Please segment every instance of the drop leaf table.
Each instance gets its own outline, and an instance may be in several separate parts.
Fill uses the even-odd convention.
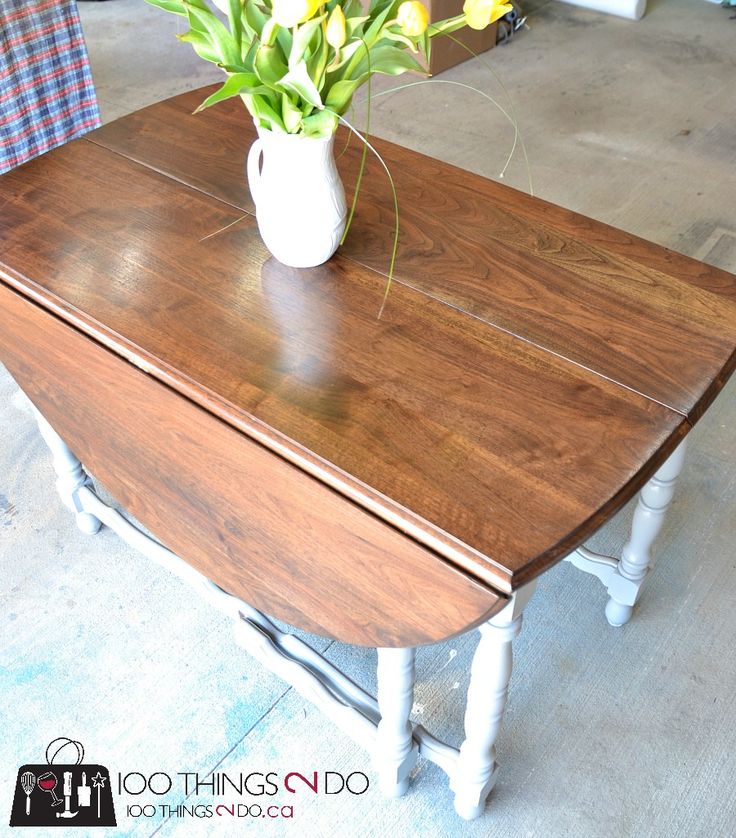
[[[275,263],[260,242],[242,164],[255,132],[236,100],[192,116],[207,91],[195,91],[138,111],[0,177],[0,357],[37,409],[40,429],[53,454],[60,495],[86,533],[105,525],[194,585],[235,620],[237,640],[372,752],[381,786],[388,795],[402,795],[418,753],[446,771],[461,817],[478,817],[496,777],[495,749],[511,671],[511,647],[536,578],[564,558],[598,577],[608,590],[607,619],[616,626],[630,619],[683,458],[685,437],[729,377],[736,362],[736,277],[506,187],[383,141],[376,143],[396,179],[403,227],[394,282],[379,320],[393,233],[393,199],[380,168],[370,162],[352,232],[337,256],[320,268],[298,271]],[[465,714],[465,740],[457,750],[411,722],[415,648],[479,628]],[[295,636],[280,632],[265,614],[339,641],[378,648],[378,698],[373,698]],[[631,536],[619,558],[596,555],[583,543],[639,491]],[[93,477],[155,537],[149,537],[96,495]],[[361,152],[353,143],[339,160],[346,185],[354,184]]]

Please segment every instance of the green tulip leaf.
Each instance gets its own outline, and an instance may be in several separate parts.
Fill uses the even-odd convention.
[[[347,17],[347,12],[345,12],[346,16],[346,31],[348,40],[357,33],[359,33],[364,23],[370,19],[369,16],[363,16]]]
[[[450,34],[468,25],[464,15],[459,15],[436,23],[432,23],[427,31],[430,38],[438,37],[444,34]]]
[[[389,75],[398,75],[408,71],[415,71],[426,76],[427,70],[403,48],[389,45],[380,45],[370,50],[370,64],[367,57],[361,60],[352,76],[358,77],[367,71]]]
[[[230,76],[226,82],[216,91],[212,94],[196,109],[195,114],[219,102],[238,95],[259,93],[268,91],[260,82],[259,78],[253,73],[236,73]]]
[[[371,0],[369,7],[369,14],[374,17],[382,10],[387,6],[393,5],[393,0]]]
[[[326,18],[326,13],[300,25],[293,36],[292,45],[288,60],[289,68],[293,69],[299,62],[303,60],[316,33],[320,28],[322,23]]]
[[[381,11],[374,17],[363,37],[370,48],[379,38],[383,27],[391,12],[395,13],[391,15],[391,19],[395,19],[395,14],[400,4],[401,0],[393,0]]]
[[[409,48],[415,54],[418,52],[417,39],[413,39],[403,34],[399,27],[385,27],[382,33],[382,38],[394,42],[400,43]],[[424,36],[418,36],[419,40]]]
[[[326,71],[331,48],[324,36],[323,30],[318,33],[319,43],[318,48],[307,62],[307,66],[310,77],[315,80],[315,84],[320,93],[321,98],[326,79]]]
[[[228,0],[228,19],[232,33],[239,52],[242,39],[243,30],[242,17],[242,0]]]
[[[149,5],[160,8],[166,11],[182,16],[186,17],[187,13],[181,0],[145,0]]]
[[[277,43],[272,45],[261,44],[256,51],[254,62],[254,69],[261,82],[269,87],[275,87],[280,80],[288,74],[288,67],[280,47]]]
[[[279,25],[273,18],[269,18],[266,22],[260,35],[260,43],[271,46],[276,42],[279,31],[281,27]]]
[[[356,90],[366,79],[361,78],[353,80],[341,80],[334,83],[331,87],[325,99],[325,106],[338,114],[342,115],[348,110],[353,96]]]
[[[190,31],[176,36],[181,42],[189,43],[200,57],[209,62],[219,64],[221,60],[219,53],[212,46],[208,37],[199,31],[190,29]]]
[[[305,135],[311,137],[322,137],[326,138],[333,135],[337,128],[338,122],[337,116],[329,110],[323,110],[302,119],[302,130]]]
[[[207,0],[181,0],[184,5],[193,7],[205,12],[212,14],[212,10],[208,4]]]
[[[269,17],[260,6],[253,2],[246,2],[243,7],[243,14],[249,27],[253,30],[258,37],[260,37],[264,26]]]
[[[282,117],[286,131],[291,134],[298,133],[300,127],[302,122],[303,114],[301,110],[292,101],[288,94],[285,93],[281,95],[281,107]]]
[[[250,96],[252,112],[257,125],[266,129],[279,132],[285,132],[285,127],[282,119],[265,96],[259,95]]]
[[[277,26],[277,33],[276,38],[283,52],[284,56],[290,55],[292,46],[292,34],[290,29],[281,26]]]
[[[282,78],[276,84],[277,87],[291,93],[295,94],[316,108],[321,109],[324,107],[318,90],[310,76],[307,67],[306,62],[303,60],[294,67]]]
[[[430,64],[431,52],[431,38],[430,31],[428,28],[420,38],[422,51],[428,68]]]
[[[357,18],[365,14],[365,12],[360,0],[346,0],[346,2],[341,2],[340,4],[347,21],[351,18]],[[367,20],[369,16],[365,16],[362,20]]]
[[[197,29],[207,35],[212,46],[219,54],[221,63],[228,64],[236,64],[240,59],[240,51],[231,34],[217,16],[210,10],[201,8],[190,0],[183,0],[192,29]]]
[[[365,46],[361,40],[356,40],[348,43],[341,48],[339,60],[335,63],[329,65],[330,75],[342,67],[355,56],[356,52],[361,51],[365,54]]]

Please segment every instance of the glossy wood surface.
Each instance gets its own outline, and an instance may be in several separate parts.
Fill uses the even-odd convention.
[[[200,90],[136,113],[0,177],[0,277],[14,290],[148,373],[140,378],[192,402],[216,421],[234,428],[231,445],[269,448],[272,456],[358,514],[382,519],[430,570],[441,559],[464,572],[471,582],[509,593],[569,553],[633,495],[685,435],[733,370],[736,346],[735,277],[522,194],[384,142],[379,145],[395,175],[402,201],[402,236],[396,280],[382,320],[377,320],[394,219],[381,173],[370,171],[349,244],[324,267],[294,271],[270,259],[258,236],[242,164],[254,132],[235,101],[193,117],[190,112],[205,93]],[[356,172],[357,146],[339,158],[348,185]],[[321,579],[331,560],[314,557],[314,579]],[[283,597],[284,576],[260,597]],[[399,606],[389,595],[383,620]],[[398,574],[405,560],[399,550],[392,559]],[[434,597],[443,597],[442,587],[433,576]],[[315,615],[292,621],[309,628]],[[94,457],[92,438],[81,442]]]
[[[153,374],[489,584],[507,592],[574,548],[626,499],[687,431],[686,419],[675,412],[397,282],[382,320],[375,318],[384,283],[383,277],[340,256],[308,272],[284,268],[268,256],[250,216],[212,236],[239,215],[232,207],[96,145],[84,142],[71,144],[2,180],[7,201],[0,224],[8,262],[24,271],[14,284]]]
[[[371,646],[411,646],[443,639],[489,618],[505,604],[505,598],[455,568],[228,425],[0,283],[0,350],[3,360],[26,393],[104,486],[166,545],[216,583],[261,610],[322,635]]]
[[[736,366],[736,281],[732,275],[478,176],[382,141],[375,140],[397,183],[401,208],[402,230],[396,274],[402,281],[662,403],[696,421]],[[90,135],[90,140],[129,156],[251,213],[253,206],[242,173],[242,160],[256,134],[239,101],[232,100],[197,115],[191,113],[204,96],[204,89],[173,98],[108,125]],[[342,252],[377,271],[386,272],[393,233],[393,201],[380,165],[371,158],[352,232]],[[347,187],[354,183],[360,151],[356,142],[338,161]]]

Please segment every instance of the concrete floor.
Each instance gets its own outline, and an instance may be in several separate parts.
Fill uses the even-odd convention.
[[[383,801],[374,785],[362,797],[296,798],[294,821],[268,821],[254,834],[320,836],[663,836],[733,836],[736,831],[736,608],[736,515],[736,385],[729,385],[692,435],[690,461],[656,550],[660,558],[631,625],[612,630],[603,619],[604,595],[597,582],[564,564],[544,576],[517,645],[510,704],[499,749],[502,772],[485,817],[467,826],[455,818],[442,772],[421,761],[410,793],[400,801]],[[41,760],[46,743],[61,733],[84,741],[90,760],[104,762],[113,772],[366,771],[373,778],[366,755],[300,698],[232,645],[229,625],[174,580],[126,548],[108,531],[89,539],[78,532],[55,496],[50,462],[21,395],[6,373],[0,373],[0,531],[3,571],[0,581],[0,808],[8,812],[17,765]],[[736,272],[736,147],[735,24],[721,7],[693,0],[661,0],[636,24],[555,3],[539,4],[515,43],[486,56],[511,90],[529,151],[536,194]],[[175,93],[219,78],[173,38],[179,21],[136,0],[79,4],[105,120]],[[376,133],[496,178],[512,136],[507,124],[473,92],[440,85],[416,88],[378,100],[373,117]],[[459,741],[468,666],[475,639],[471,636],[420,652],[415,717],[451,741]],[[123,809],[137,798],[116,798],[123,835],[240,835],[248,826],[184,818],[131,820]],[[317,640],[328,656],[365,684],[373,684],[374,653]],[[630,507],[598,533],[594,546],[616,553],[626,536]],[[476,60],[442,76],[493,92],[499,87]],[[506,182],[524,189],[526,174],[517,160],[507,172]]]

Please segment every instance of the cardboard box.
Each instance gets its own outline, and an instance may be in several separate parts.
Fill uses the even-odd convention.
[[[432,43],[430,66],[430,71],[433,76],[473,57],[463,47],[444,36],[438,36]],[[492,48],[496,44],[497,30],[497,21],[483,30],[479,31],[465,27],[452,34],[454,38],[464,43],[476,53],[480,53]],[[425,0],[430,13],[430,20],[442,20],[461,13],[464,0]]]

